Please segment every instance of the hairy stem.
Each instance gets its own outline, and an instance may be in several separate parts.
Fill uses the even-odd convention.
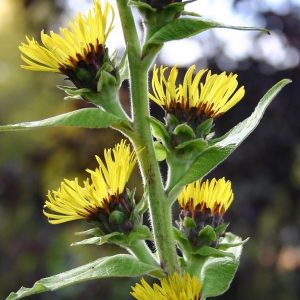
[[[133,141],[136,148],[139,149],[138,154],[140,166],[142,172],[144,184],[148,190],[149,200],[149,207],[153,231],[154,238],[161,265],[166,273],[173,273],[178,269],[177,258],[172,230],[171,206],[168,204],[167,199],[162,182],[158,164],[155,157],[149,119],[148,82],[148,71],[151,61],[143,58],[140,44],[131,10],[127,5],[127,1],[121,0],[117,1],[125,39],[127,45],[130,76],[131,95],[133,116],[133,125],[137,138]]]
[[[145,241],[139,240],[130,244],[127,248],[128,251],[133,254],[141,261],[148,264],[157,266],[158,264],[149,248],[146,244]]]

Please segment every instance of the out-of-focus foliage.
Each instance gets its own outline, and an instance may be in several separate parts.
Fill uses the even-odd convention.
[[[265,56],[249,55],[238,61],[227,58],[226,49],[216,36],[212,36],[210,48],[214,55],[202,57],[199,61],[200,68],[209,65],[216,73],[220,67],[238,72],[241,84],[246,85],[246,99],[229,113],[218,120],[216,129],[218,134],[222,134],[249,115],[265,91],[282,78],[291,78],[294,82],[284,90],[270,107],[257,131],[224,163],[214,172],[214,176],[231,178],[235,193],[235,202],[227,215],[231,231],[243,237],[251,236],[241,260],[241,266],[231,288],[221,299],[266,300],[297,300],[300,296],[300,129],[299,115],[300,111],[300,66],[296,64],[283,68],[271,63],[280,53],[272,53],[273,60],[267,60]],[[46,129],[0,134],[0,299],[4,298],[11,291],[17,290],[21,285],[30,286],[39,278],[58,273],[93,260],[103,255],[116,253],[116,248],[109,246],[68,247],[78,238],[72,233],[85,229],[82,222],[74,222],[57,227],[49,224],[41,212],[47,190],[57,187],[63,178],[84,177],[84,169],[96,167],[94,155],[102,152],[103,146],[111,146],[121,138],[110,130],[84,130],[63,128],[65,129]],[[54,74],[40,74],[19,69],[21,61],[17,47],[27,34],[37,37],[41,29],[56,28],[64,13],[63,1],[39,0],[0,0],[0,124],[41,119],[77,108],[83,107],[83,103],[62,101],[63,95],[54,85],[63,83],[62,77]],[[240,8],[246,5],[250,13],[256,14],[273,33],[272,38],[278,36],[285,42],[283,49],[293,47],[299,56],[300,44],[300,4],[293,0],[294,5],[282,13],[267,5],[270,1],[259,1],[266,9],[257,11],[253,0],[236,2],[237,13],[241,13]],[[55,293],[34,296],[32,299],[96,299],[131,299],[129,294],[131,279],[108,279],[65,289]],[[262,36],[257,34],[250,43],[259,47]],[[153,105],[152,112],[160,113],[160,109]],[[232,32],[222,30],[224,37]],[[266,35],[263,42],[271,42]],[[139,180],[138,174],[133,180]]]

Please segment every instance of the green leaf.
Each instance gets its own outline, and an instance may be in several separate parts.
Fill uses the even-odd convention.
[[[203,300],[209,297],[215,297],[222,294],[227,291],[233,279],[239,264],[239,261],[228,257],[223,257],[221,258],[209,258],[204,264],[201,272],[200,279],[203,288],[202,289],[201,300]]]
[[[223,28],[239,30],[255,31],[259,31],[263,32],[268,33],[268,30],[254,27],[232,26],[206,20],[199,18],[189,18],[183,17],[169,22],[164,26],[154,33],[148,41],[147,44],[161,44],[168,41],[177,40],[190,37],[212,28]]]
[[[96,236],[86,239],[83,240],[79,242],[72,243],[71,246],[92,245],[102,245],[106,243],[112,243],[118,245],[122,247],[126,247],[130,246],[130,244],[138,240],[150,240],[154,239],[149,228],[145,225],[136,225],[132,230],[130,233],[126,234],[119,232],[114,232],[106,235],[100,236]]]
[[[113,99],[117,98],[115,97],[117,89],[117,81],[114,75],[113,75],[109,72],[105,70],[102,70],[100,73],[100,77],[97,86],[97,91],[100,92],[101,97],[99,97],[99,103],[97,104],[102,104],[102,100],[101,102],[100,99]]]
[[[111,212],[109,216],[109,222],[110,224],[114,224],[119,225],[124,224],[124,223],[126,220],[126,216],[124,212],[117,210],[115,210]]]
[[[134,242],[138,240],[153,240],[153,237],[151,232],[149,228],[145,225],[136,225],[131,232],[127,235],[126,240],[127,245],[129,245]]]
[[[206,148],[207,148],[208,144],[204,139],[200,138],[199,139],[195,139],[191,140],[181,143],[177,146],[174,148],[178,150],[180,149],[184,149],[192,151],[198,151],[198,153],[202,151]]]
[[[11,131],[29,129],[44,127],[50,127],[67,126],[87,128],[106,128],[113,125],[119,124],[124,121],[118,117],[114,115],[104,111],[98,108],[85,108],[46,119],[38,121],[28,122],[24,122],[16,124],[0,126],[0,131]]]
[[[165,146],[162,145],[159,141],[155,141],[154,144],[154,148],[155,152],[156,160],[160,162],[161,161],[165,160],[167,155],[167,151],[165,147]]]
[[[218,236],[224,234],[230,223],[222,223],[222,224],[214,228],[215,232]]]
[[[250,238],[245,238],[247,239],[243,240],[239,237],[233,234],[234,233],[227,232],[220,242],[218,246],[218,249],[224,250],[228,250],[228,248],[235,247],[242,245],[244,245],[249,239]]]
[[[207,225],[202,229],[201,229],[198,235],[201,240],[204,243],[208,243],[213,242],[217,240],[217,236],[213,227],[209,225]]]
[[[196,228],[197,226],[197,225],[193,218],[189,217],[185,217],[183,222],[183,226],[186,228],[193,229],[191,228]]]
[[[242,250],[242,245],[223,251],[228,253],[232,257],[210,257],[206,259],[204,264],[201,270],[200,279],[202,285],[201,300],[204,300],[209,297],[215,297],[222,294],[227,291],[233,279],[239,264],[240,257]],[[242,241],[240,237],[235,236],[236,240]]]
[[[138,202],[134,208],[133,215],[138,216],[140,216],[144,214],[148,208],[148,193],[145,188],[145,191],[142,197],[139,202]]]
[[[85,96],[91,94],[92,92],[90,89],[86,88],[79,89],[76,87],[69,86],[65,86],[57,85],[57,88],[64,91],[68,96],[64,97],[65,100],[74,100],[83,99],[84,97]]]
[[[75,284],[91,280],[110,277],[135,277],[150,273],[159,270],[157,267],[143,263],[139,261],[131,255],[120,254],[114,256],[101,258],[87,264],[65,272],[39,280],[30,288],[26,288],[22,287],[18,292],[10,294],[6,299],[11,300],[19,299],[28,296],[48,291],[53,291]]]
[[[92,245],[103,245],[103,244],[111,242],[113,240],[112,238],[116,236],[123,236],[123,234],[118,232],[114,232],[103,236],[96,236],[86,239],[83,240],[79,242],[72,243],[71,246]]]
[[[281,90],[285,86],[291,82],[289,79],[284,79],[279,82],[270,89],[263,97],[258,104],[251,116],[246,119],[237,125],[215,143],[203,151],[189,164],[186,167],[181,173],[182,175],[173,186],[169,188],[170,192],[169,195],[170,199],[175,199],[177,195],[181,190],[183,186],[199,179],[206,175],[229,156],[252,132],[259,124],[263,116],[265,111],[275,97]]]
[[[181,269],[184,270],[187,268],[187,263],[183,257],[178,257],[178,262]]]
[[[201,256],[222,257],[230,257],[235,258],[233,254],[232,253],[211,247],[207,246],[203,246],[193,252],[192,254],[195,254]]]
[[[174,227],[173,228],[173,235],[175,240],[176,240],[180,247],[183,252],[187,254],[191,252],[192,250],[190,243],[186,236],[185,236],[183,232],[182,232],[178,229]]]
[[[194,132],[192,128],[188,125],[185,123],[184,123],[177,126],[176,127],[173,131],[173,134],[182,136],[186,138],[187,139],[191,138],[195,138],[196,137]]]
[[[214,122],[213,118],[210,118],[204,121],[199,125],[197,127],[195,131],[196,131],[196,135],[199,137],[204,137],[208,135],[211,131],[214,126]]]
[[[171,113],[167,113],[167,114],[165,118],[165,119],[167,126],[169,132],[172,132],[176,127],[177,126],[182,123]]]
[[[180,14],[183,16],[199,17],[203,17],[199,14],[194,12],[188,11],[184,11]]]
[[[74,234],[80,236],[86,235],[101,236],[102,234],[100,229],[96,227],[97,228],[93,228],[85,231],[77,232]]]
[[[128,5],[132,5],[138,8],[146,9],[151,11],[156,12],[156,9],[154,8],[152,8],[152,6],[144,2],[132,0],[129,0],[128,3]]]
[[[123,81],[129,78],[129,69],[127,56],[128,52],[127,49],[126,49],[123,54],[119,64],[117,68],[118,76],[118,87],[120,88]]]
[[[170,139],[169,134],[166,129],[164,124],[155,118],[154,117],[150,117],[150,123],[152,131],[153,136],[157,139],[161,140],[167,147],[169,144]]]

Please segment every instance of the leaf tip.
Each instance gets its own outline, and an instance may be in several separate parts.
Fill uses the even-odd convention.
[[[17,298],[17,294],[15,292],[11,292],[13,293],[10,293],[6,299],[7,300],[16,300]]]
[[[279,86],[280,84],[282,88],[289,84],[293,82],[291,79],[287,78],[281,80],[278,82]]]
[[[286,82],[286,84],[289,84],[293,82],[291,79],[287,78],[282,80]]]

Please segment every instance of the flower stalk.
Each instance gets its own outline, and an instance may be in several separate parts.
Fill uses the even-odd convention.
[[[144,149],[138,153],[138,158],[143,176],[144,185],[148,190],[150,216],[153,229],[154,239],[161,265],[166,273],[173,273],[178,269],[177,258],[175,248],[175,243],[173,238],[172,227],[171,208],[167,201],[167,197],[162,182],[158,164],[156,160],[151,132],[149,119],[148,82],[148,70],[150,67],[149,61],[143,61],[141,54],[141,48],[131,10],[127,5],[126,1],[120,0],[117,1],[125,39],[127,41],[129,66],[131,82],[131,96],[133,113],[134,129],[138,138],[134,142],[136,149]]]
[[[131,245],[127,247],[127,250],[135,256],[141,261],[147,264],[152,265],[157,265],[158,263],[154,256],[145,242],[146,241],[139,240],[129,244]]]

